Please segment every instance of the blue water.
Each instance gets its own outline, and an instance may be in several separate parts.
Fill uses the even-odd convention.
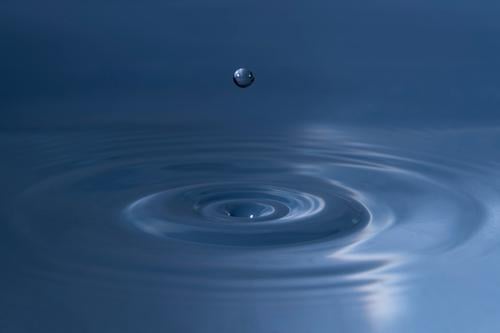
[[[2,49],[0,96],[0,333],[41,332],[297,332],[416,332],[496,332],[500,326],[500,205],[500,102],[498,24],[499,6],[493,2],[425,2],[414,4],[393,1],[340,3],[334,1],[250,3],[184,1],[172,2],[71,3],[54,0],[42,5],[30,0],[25,3],[5,1],[0,12],[0,34],[6,45]],[[258,79],[248,89],[239,89],[232,81],[233,70],[243,65],[251,67]]]

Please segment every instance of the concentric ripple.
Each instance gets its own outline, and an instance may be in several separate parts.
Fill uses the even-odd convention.
[[[203,293],[216,290],[220,293],[257,291],[311,294],[316,291],[323,296],[328,291],[359,293],[379,284],[388,285],[386,270],[410,258],[443,255],[451,251],[463,249],[469,254],[484,247],[491,238],[492,222],[498,215],[495,204],[499,199],[496,183],[497,165],[466,160],[449,149],[470,139],[470,133],[450,134],[344,130],[312,126],[287,132],[255,136],[156,130],[41,133],[8,138],[23,167],[16,165],[7,171],[20,182],[5,210],[10,235],[25,256],[26,272],[45,278],[79,280],[139,287],[145,285],[165,291],[189,290]]]
[[[243,246],[292,244],[337,237],[362,229],[369,222],[369,214],[361,204],[349,197],[341,195],[342,191],[332,190],[327,202],[322,198],[309,193],[272,186],[260,186],[228,183],[230,184],[210,184],[176,188],[142,198],[130,206],[127,211],[128,219],[141,230],[162,237],[225,245]]]

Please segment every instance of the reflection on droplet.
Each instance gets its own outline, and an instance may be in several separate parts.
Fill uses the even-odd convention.
[[[255,78],[254,74],[249,70],[245,68],[239,68],[234,72],[233,76],[233,80],[236,85],[241,88],[245,88],[249,86],[254,82]]]

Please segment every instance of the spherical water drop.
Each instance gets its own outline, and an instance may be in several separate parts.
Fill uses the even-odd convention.
[[[245,68],[240,68],[235,71],[233,75],[233,80],[236,85],[241,88],[245,88],[249,86],[254,82],[255,78],[254,74],[249,70]]]

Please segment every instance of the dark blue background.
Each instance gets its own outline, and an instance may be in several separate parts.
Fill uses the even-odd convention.
[[[0,5],[1,74],[0,89],[1,127],[48,126],[60,123],[78,125],[107,121],[114,123],[169,122],[180,120],[226,122],[251,121],[278,124],[312,119],[348,123],[407,126],[448,126],[454,124],[490,124],[498,121],[500,50],[500,6],[497,1],[365,1],[209,1],[24,1],[4,0]],[[242,66],[250,67],[256,73],[256,84],[247,90],[236,89],[231,80],[233,70]]]

